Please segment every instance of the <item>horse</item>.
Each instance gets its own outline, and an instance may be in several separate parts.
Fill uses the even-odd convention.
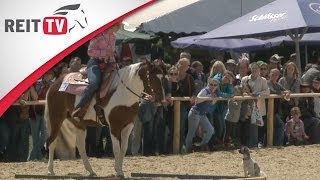
[[[135,117],[138,112],[140,95],[144,93],[151,95],[157,103],[163,101],[164,97],[164,92],[162,84],[164,76],[163,72],[161,68],[149,62],[138,63],[127,66],[117,71],[116,74],[106,95],[108,102],[103,108],[110,131],[112,141],[115,160],[115,166],[116,176],[124,177],[122,168],[123,160],[127,150],[128,144],[128,139],[133,127]],[[66,119],[70,120],[76,127],[76,141],[75,143],[77,147],[85,168],[90,174],[90,176],[96,176],[96,173],[92,169],[87,157],[85,148],[86,126],[80,123],[86,120],[95,120],[96,116],[94,106],[96,102],[95,98],[92,99],[83,120],[79,122],[70,117],[70,113],[73,111],[75,103],[79,101],[80,96],[58,91],[63,81],[63,78],[58,78],[53,84],[47,92],[45,112],[49,134],[46,145],[47,145],[49,151],[48,172],[49,175],[54,175],[53,166],[53,159],[56,141],[55,141],[63,121]]]

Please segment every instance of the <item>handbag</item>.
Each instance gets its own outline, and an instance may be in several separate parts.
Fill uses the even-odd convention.
[[[254,101],[253,105],[251,117],[251,124],[254,124],[261,127],[262,126],[264,126],[264,123],[261,115],[257,106],[257,103],[255,102]]]
[[[28,105],[20,105],[20,120],[23,121],[27,119],[29,119],[30,115],[29,110],[30,112],[30,106]],[[29,94],[28,95],[26,101],[29,101],[30,99],[30,92],[29,90],[25,92]],[[19,121],[18,119],[17,123]]]

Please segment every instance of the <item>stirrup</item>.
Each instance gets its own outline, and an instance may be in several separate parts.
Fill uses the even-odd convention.
[[[78,122],[84,121],[83,120],[83,116],[81,114],[82,109],[78,109],[76,113],[74,110],[71,114],[69,113],[68,112],[68,117],[69,117]]]
[[[102,106],[96,104],[95,106],[94,104],[94,108],[96,112],[96,116],[99,118],[100,122],[106,126],[108,125],[106,120],[104,111]]]

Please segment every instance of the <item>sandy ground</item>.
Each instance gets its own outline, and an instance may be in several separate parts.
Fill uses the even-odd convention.
[[[132,172],[151,173],[191,174],[202,175],[225,176],[242,176],[243,174],[241,162],[243,157],[235,150],[233,151],[224,151],[204,153],[193,153],[185,155],[158,156],[146,157],[126,157],[124,164],[124,169],[126,177],[130,177]],[[252,156],[259,164],[261,168],[267,175],[267,179],[300,179],[320,179],[320,145],[309,145],[296,147],[292,146],[283,148],[268,148],[252,150]],[[26,162],[22,163],[0,163],[0,179],[14,179],[15,174],[28,174],[45,175],[47,171],[47,166],[46,162]],[[54,164],[56,175],[66,175],[70,173],[77,173],[83,175],[89,174],[85,171],[80,159],[76,160],[62,161],[56,160]],[[114,174],[113,163],[113,158],[104,158],[100,159],[94,158],[90,158],[91,163],[98,176],[108,176]]]

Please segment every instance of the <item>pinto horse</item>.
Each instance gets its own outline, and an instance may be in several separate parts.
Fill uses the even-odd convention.
[[[156,102],[161,102],[164,97],[164,93],[162,85],[162,79],[164,76],[162,69],[148,62],[146,63],[138,63],[127,66],[117,71],[106,96],[108,101],[103,108],[110,130],[115,160],[115,167],[116,175],[122,177],[124,176],[122,168],[123,161],[127,150],[128,143],[128,139],[134,125],[134,119],[138,112],[139,107],[138,103],[140,96],[143,92],[153,96]],[[90,173],[90,177],[96,175],[89,163],[85,148],[86,126],[81,126],[81,124],[70,117],[70,113],[74,108],[75,103],[79,101],[80,96],[58,91],[63,80],[58,79],[51,87],[48,91],[47,96],[47,101],[45,111],[45,117],[48,122],[47,124],[50,135],[47,141],[47,146],[49,149],[48,174],[54,175],[53,166],[54,151],[56,144],[56,137],[64,120],[67,119],[71,121],[76,127],[76,146],[83,161],[85,169]],[[93,97],[83,120],[96,120],[96,114],[94,108],[96,101]]]

